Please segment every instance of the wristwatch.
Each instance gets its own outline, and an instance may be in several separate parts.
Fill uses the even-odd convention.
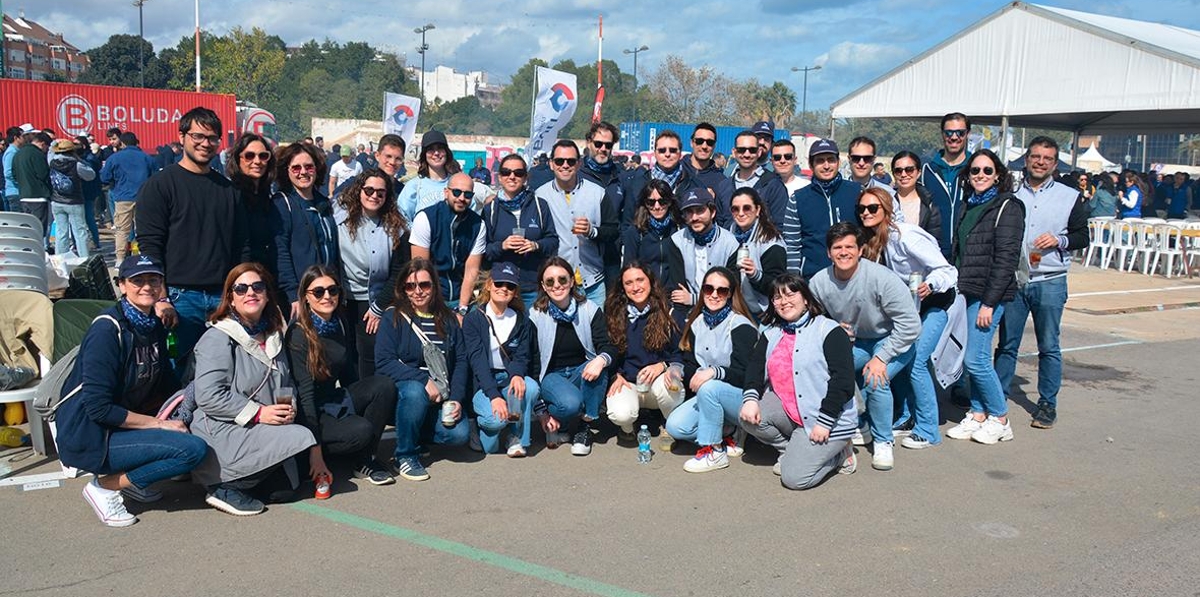
[[[457,313],[465,316],[469,311],[469,306],[464,305],[460,305],[456,310]]]

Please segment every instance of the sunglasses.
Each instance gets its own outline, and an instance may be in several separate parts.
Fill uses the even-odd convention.
[[[969,129],[946,129],[941,132],[943,132],[944,137],[949,138],[960,138],[966,135]]]
[[[671,201],[663,198],[649,198],[643,201],[643,205],[648,207],[657,206],[666,206],[670,205]]]
[[[857,210],[859,214],[868,213],[873,215],[878,213],[881,208],[881,204],[866,204],[857,206]]]
[[[257,158],[260,161],[268,161],[271,156],[271,153],[266,151],[260,152],[256,152],[246,151],[240,156],[247,161],[251,161]]]
[[[551,277],[543,280],[543,286],[546,288],[565,287],[570,285],[571,279],[566,276],[559,276],[557,277]]]
[[[850,154],[849,158],[851,162],[856,162],[860,163],[873,161],[876,157],[873,155],[858,155]]]
[[[404,285],[405,292],[413,292],[419,289],[419,290],[427,292],[433,288],[433,283],[430,281],[421,281],[419,282],[406,282]]]
[[[734,152],[743,154],[752,153],[759,151],[759,147],[757,145],[752,147],[743,147],[739,146],[734,148]]]
[[[382,198],[385,197],[386,192],[386,188],[380,188],[363,186],[362,189],[363,194],[369,197],[373,197],[378,196]]]
[[[557,157],[552,159],[553,164],[560,167],[565,165],[569,167],[573,167],[578,163],[578,158],[567,158]]]
[[[475,194],[474,191],[450,188],[449,190],[454,198],[464,197],[469,200],[473,198]]]
[[[894,167],[892,170],[894,174],[911,174],[915,173],[918,169],[916,166],[908,166],[904,167]]]
[[[235,295],[239,296],[243,296],[247,294],[247,292],[252,291],[258,295],[264,294],[267,287],[265,282],[260,280],[249,284],[244,283],[240,283],[233,285],[232,290]]]
[[[615,143],[611,142],[593,141],[592,144],[595,149],[605,149],[610,150],[614,147]]]
[[[518,285],[510,282],[493,282],[496,289],[502,289],[511,292],[515,292],[519,289]]]
[[[985,167],[970,167],[969,171],[971,175],[978,175],[981,171],[986,175],[992,175],[996,172],[992,167],[989,166]]]
[[[316,168],[315,164],[294,164],[289,167],[290,172],[294,173],[309,172],[315,172]]]
[[[661,147],[656,149],[656,152],[660,154],[675,154],[680,152],[680,148],[676,147]]]
[[[327,293],[331,298],[335,298],[339,296],[341,291],[340,287],[337,285],[331,285],[327,287],[314,287],[308,290],[308,293],[313,295],[317,299],[323,299]]]
[[[515,176],[519,178],[523,178],[527,176],[528,171],[524,168],[513,169],[503,168],[503,167],[499,169],[499,176],[504,177]]]
[[[790,161],[796,158],[794,153],[783,153],[781,154],[772,154],[772,161]]]
[[[142,287],[149,286],[153,288],[157,288],[163,286],[164,280],[162,276],[155,274],[148,274],[131,277],[126,279],[126,282],[138,287]]]
[[[714,286],[710,284],[704,284],[701,288],[701,294],[705,296],[716,296],[722,299],[727,299],[730,295],[731,289],[727,286]]]
[[[695,146],[708,146],[710,147],[715,146],[716,140],[715,138],[710,139],[708,138],[698,138],[694,137],[692,140],[692,144]]]
[[[731,213],[736,214],[745,213],[749,213],[753,211],[755,207],[754,205],[744,205],[740,206],[736,205],[732,205],[730,209],[731,209]]]

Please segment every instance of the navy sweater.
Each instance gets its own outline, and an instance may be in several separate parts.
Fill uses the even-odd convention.
[[[475,307],[464,317],[462,332],[468,352],[470,366],[476,385],[489,399],[502,398],[501,389],[497,385],[493,373],[490,346],[493,340],[490,323],[483,309],[488,308],[485,304],[483,307]],[[536,377],[539,365],[536,342],[536,333],[532,323],[522,310],[514,310],[517,315],[517,321],[511,334],[502,347],[507,356],[504,360],[505,369],[510,377],[523,376]]]
[[[626,350],[615,357],[613,369],[622,375],[627,381],[634,382],[639,371],[646,366],[662,362],[669,364],[683,364],[682,354],[679,349],[680,333],[678,328],[674,329],[666,346],[656,351],[649,350],[644,343],[645,329],[649,320],[649,314],[627,324],[626,331]]]
[[[378,327],[375,348],[375,367],[378,374],[386,375],[397,383],[412,381],[424,385],[431,379],[425,367],[421,341],[408,322],[402,315],[398,315],[395,307],[391,307],[384,314]],[[462,402],[466,399],[469,374],[469,362],[462,331],[455,316],[445,318],[443,324],[445,335],[443,346],[450,378],[450,396],[445,399]]]

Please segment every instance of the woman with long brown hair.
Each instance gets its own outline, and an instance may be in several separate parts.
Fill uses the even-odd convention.
[[[269,140],[255,133],[247,132],[239,136],[230,150],[226,165],[226,175],[238,189],[246,211],[250,261],[265,264],[275,275],[277,264],[274,233],[275,227],[275,213],[271,199],[271,189],[275,174],[276,157]]]
[[[290,305],[284,311],[292,317],[298,316],[301,299],[299,291],[299,279],[309,266],[319,264],[336,270],[340,268],[339,242],[331,203],[316,182],[324,173],[320,153],[312,146],[297,142],[279,151],[276,181],[279,190],[271,197],[277,216],[274,238],[279,286]]]
[[[355,323],[355,339],[359,376],[365,377],[375,373],[374,357],[375,335],[385,310],[392,305],[399,271],[410,259],[411,249],[408,224],[396,207],[393,178],[381,170],[369,169],[360,174],[339,197],[334,216],[341,262],[341,278],[345,285],[347,314]]]
[[[263,512],[263,501],[284,501],[292,499],[300,478],[294,456],[316,443],[310,430],[295,424],[296,413],[290,368],[283,344],[284,323],[282,313],[270,298],[275,296],[272,277],[261,263],[244,263],[233,268],[225,278],[221,301],[209,320],[211,326],[195,346],[194,392],[197,405],[190,432],[207,441],[212,454],[193,472],[193,479],[208,489],[207,504],[238,517]]]
[[[772,281],[787,271],[787,260],[786,249],[776,225],[771,219],[771,213],[759,193],[753,187],[744,187],[734,192],[730,207],[734,221],[731,230],[739,245],[739,250],[728,259],[727,267],[741,275],[740,282],[743,296],[751,313],[758,319],[768,308]]]
[[[649,266],[633,261],[625,265],[621,272],[621,286],[610,290],[605,306],[608,334],[615,351],[614,375],[607,394],[607,415],[619,429],[623,439],[631,441],[640,408],[659,408],[665,419],[683,401],[684,395],[682,382],[683,358],[679,350],[680,330],[671,315],[666,295]],[[664,427],[660,433],[660,447],[668,451],[674,442]]]
[[[352,461],[353,475],[375,485],[391,484],[395,480],[376,456],[382,432],[395,413],[396,389],[391,379],[380,374],[360,379],[352,358],[350,341],[338,312],[341,294],[336,271],[318,263],[303,271],[299,285],[301,297],[298,316],[284,337],[293,366],[292,374],[295,381],[299,422],[312,432],[317,442],[309,451],[310,475],[316,484],[323,475],[327,483],[332,484],[332,475],[325,461],[325,455],[345,455]]]

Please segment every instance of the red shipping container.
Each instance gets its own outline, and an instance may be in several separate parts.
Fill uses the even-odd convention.
[[[39,129],[52,127],[60,137],[90,134],[102,145],[106,142],[106,132],[111,126],[135,133],[143,150],[151,152],[158,146],[179,140],[178,121],[189,109],[200,106],[213,110],[221,120],[223,142],[229,144],[237,128],[234,95],[202,93],[8,79],[0,79],[0,127],[6,128],[28,123]]]

